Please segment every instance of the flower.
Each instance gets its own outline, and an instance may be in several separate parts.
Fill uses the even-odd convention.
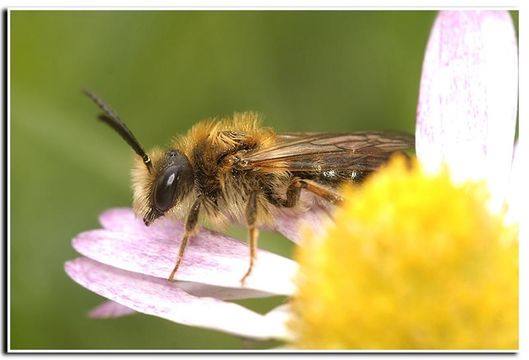
[[[344,190],[348,201],[335,214],[335,224],[328,226],[323,236],[306,236],[306,241],[298,248],[295,258],[299,261],[298,289],[293,298],[290,326],[294,335],[293,347],[336,349],[515,349],[518,341],[518,233],[516,225],[507,224],[503,205],[506,187],[510,175],[517,101],[517,58],[515,37],[509,14],[505,12],[457,12],[440,12],[431,34],[424,62],[418,111],[416,139],[419,164],[407,164],[398,158],[370,178],[359,188]]]
[[[110,300],[90,312],[93,317],[116,317],[138,311],[188,325],[208,328],[257,339],[286,339],[292,341],[292,346],[341,348],[348,345],[338,341],[322,344],[300,342],[306,326],[319,326],[311,314],[324,314],[323,320],[342,333],[357,334],[369,328],[370,314],[381,320],[385,310],[396,308],[390,297],[376,297],[374,291],[363,293],[359,303],[346,292],[341,301],[301,305],[300,297],[328,300],[333,295],[333,286],[363,284],[379,276],[392,275],[391,266],[398,267],[394,279],[402,280],[412,264],[400,258],[389,264],[380,262],[379,255],[389,256],[384,248],[400,250],[393,255],[414,258],[419,263],[430,266],[427,260],[437,256],[448,264],[449,272],[436,274],[456,283],[459,290],[464,289],[457,276],[468,269],[469,275],[490,296],[494,284],[504,285],[513,294],[513,262],[501,268],[516,250],[509,248],[496,252],[491,250],[501,248],[498,239],[509,238],[509,229],[503,234],[502,211],[496,216],[482,210],[489,189],[496,204],[502,204],[509,173],[516,109],[517,64],[516,42],[508,12],[440,12],[433,28],[425,58],[417,118],[416,142],[419,162],[434,177],[430,178],[418,168],[407,172],[397,163],[375,175],[359,190],[347,190],[350,197],[365,200],[350,204],[336,214],[338,224],[344,225],[342,230],[335,228],[324,211],[313,210],[298,218],[279,217],[273,228],[301,245],[297,257],[302,267],[297,278],[298,264],[292,260],[259,250],[253,274],[243,289],[238,281],[248,265],[248,245],[203,228],[190,242],[176,282],[168,282],[167,277],[173,266],[183,229],[181,222],[162,219],[146,228],[130,209],[110,209],[100,216],[103,228],[79,234],[73,241],[73,246],[82,256],[65,264],[66,272],[74,281]],[[415,190],[414,180],[421,186],[436,184],[444,189],[431,199],[450,210],[457,209],[464,214],[475,215],[474,222],[466,221],[465,216],[451,216],[446,228],[442,227],[445,214],[437,208],[433,229],[439,236],[438,242],[428,243],[427,252],[438,247],[447,250],[427,258],[415,240],[430,234],[418,231],[410,219],[404,221],[398,206],[425,205],[408,201],[428,198],[406,194]],[[480,225],[491,227],[489,241],[495,246],[484,252],[492,261],[485,264],[509,271],[497,276],[491,284],[483,283],[481,268],[466,269],[463,257],[477,254],[476,238],[467,236]],[[228,300],[268,296],[272,294],[294,296],[293,309],[282,305],[263,316]],[[353,238],[363,251],[354,252],[351,244],[335,244],[333,239],[348,239],[362,225],[357,221],[350,224],[357,211],[379,215],[390,227],[361,228],[362,238]],[[438,335],[426,326],[419,334],[399,333],[423,340],[414,349],[432,346],[462,348],[465,342],[448,344],[434,341]],[[478,304],[471,320],[479,322],[481,311],[497,310],[496,304],[505,304],[489,296],[490,304],[482,304],[469,294],[468,306]],[[350,274],[337,266],[351,260],[354,255],[354,265],[369,264],[371,272],[363,279],[359,271]],[[348,306],[365,315],[361,322],[351,322],[343,311]],[[400,342],[370,343],[359,341],[356,348],[387,348]],[[468,241],[451,248],[448,231],[457,231],[460,238]],[[426,323],[426,311],[415,312],[412,306],[400,320],[415,316]],[[320,284],[304,293],[301,282],[309,276]],[[313,238],[300,231],[304,227],[323,230]],[[466,334],[448,322],[449,335]],[[317,263],[316,269],[328,266],[324,272],[309,270],[306,263]],[[505,342],[490,344],[497,347],[511,346],[512,335]],[[339,246],[334,253],[317,250],[323,247]],[[511,329],[514,321],[511,315],[503,324]],[[298,322],[300,313],[306,313],[308,322]],[[426,215],[408,208],[410,216]],[[484,264],[485,259],[475,255],[476,264]],[[404,285],[391,283],[395,289],[406,290]],[[393,184],[388,176],[400,178],[401,182]],[[465,200],[461,195],[465,188],[471,196]],[[391,202],[396,195],[403,196],[392,207]],[[388,238],[387,228],[399,230]],[[477,179],[484,179],[488,185],[478,185]],[[453,298],[447,295],[443,299],[443,305]],[[450,172],[440,172],[445,163]],[[449,182],[447,173],[459,186]],[[433,195],[440,188],[430,187]],[[379,186],[383,191],[368,191]],[[395,246],[404,241],[401,249]]]

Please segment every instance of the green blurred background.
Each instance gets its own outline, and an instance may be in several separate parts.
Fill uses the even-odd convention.
[[[282,131],[348,131],[368,129],[395,129],[413,132],[422,58],[435,12],[352,12],[316,11],[305,12],[247,11],[12,11],[10,15],[11,107],[11,272],[10,345],[12,349],[220,349],[261,348],[270,344],[250,343],[226,334],[183,326],[141,314],[110,320],[92,320],[85,314],[103,300],[70,280],[63,271],[64,262],[77,256],[69,242],[78,232],[98,227],[97,215],[107,208],[129,206],[131,201],[129,174],[132,158],[131,151],[117,135],[96,120],[97,108],[80,91],[84,87],[95,91],[119,113],[146,148],[167,144],[173,135],[183,132],[199,119],[246,110],[260,111],[264,116],[265,124]],[[293,250],[290,242],[275,234],[263,234],[260,243],[262,247],[287,255]],[[241,302],[260,312],[266,311],[284,299],[274,298]],[[244,239],[244,232],[234,229],[231,233]]]

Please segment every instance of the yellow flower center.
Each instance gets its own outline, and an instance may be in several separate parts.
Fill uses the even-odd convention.
[[[343,189],[347,201],[334,215],[335,223],[328,226],[323,237],[307,234],[305,243],[296,250],[295,257],[301,266],[297,280],[298,290],[292,301],[293,316],[288,324],[295,337],[293,347],[319,349],[516,349],[518,341],[518,226],[506,225],[503,214],[494,216],[487,209],[488,194],[484,183],[469,183],[459,186],[453,184],[447,171],[428,176],[414,161],[412,167],[401,158],[396,158],[387,166],[372,176],[361,186]]]

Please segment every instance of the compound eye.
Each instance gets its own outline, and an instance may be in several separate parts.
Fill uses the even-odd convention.
[[[165,212],[171,208],[174,204],[176,199],[177,187],[179,180],[180,166],[175,165],[169,167],[164,170],[162,175],[158,177],[154,193],[154,205],[156,209],[160,212]]]
[[[152,206],[154,213],[158,217],[162,215],[189,194],[193,187],[194,183],[194,179],[193,170],[186,156],[176,150],[168,150],[165,155],[162,167],[155,181],[154,191],[152,194]]]

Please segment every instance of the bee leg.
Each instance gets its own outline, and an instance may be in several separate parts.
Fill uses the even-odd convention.
[[[343,198],[333,190],[308,179],[294,178],[287,189],[286,195],[286,199],[278,198],[269,195],[267,199],[274,205],[287,208],[291,208],[296,206],[300,198],[301,190],[304,189],[334,204],[342,203]]]
[[[311,180],[305,179],[298,180],[302,183],[302,187],[306,190],[328,201],[333,204],[339,204],[343,202],[344,198],[335,191],[315,182]]]
[[[186,220],[185,228],[185,232],[182,239],[179,250],[175,265],[168,279],[170,281],[174,281],[175,275],[183,259],[184,254],[189,238],[193,233],[197,225],[200,206],[200,199],[197,199],[191,208]]]
[[[286,195],[286,199],[278,196],[274,194],[272,190],[267,191],[263,192],[267,200],[272,204],[278,207],[291,208],[296,206],[299,201],[300,197],[301,190],[304,186],[299,178],[294,178],[289,185],[287,189]]]
[[[248,227],[249,235],[250,262],[249,267],[246,273],[241,280],[241,285],[245,285],[244,284],[247,278],[252,272],[256,256],[257,243],[259,230],[256,225],[257,213],[257,192],[253,191],[250,196],[246,209],[246,219]]]
[[[284,199],[282,206],[284,207],[291,208],[296,206],[299,201],[301,192],[301,190],[304,186],[304,184],[302,180],[298,178],[295,178],[291,183],[287,189],[286,198],[286,202]]]

